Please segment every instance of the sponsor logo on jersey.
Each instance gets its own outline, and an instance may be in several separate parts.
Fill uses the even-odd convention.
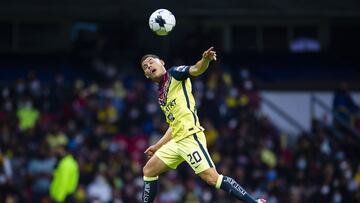
[[[165,108],[164,108],[166,112],[168,112],[176,106],[176,99],[174,99],[168,103],[167,104]]]

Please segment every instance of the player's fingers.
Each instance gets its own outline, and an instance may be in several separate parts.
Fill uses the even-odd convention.
[[[213,50],[215,48],[213,46],[211,47],[207,50],[205,52],[207,53]]]
[[[148,158],[150,158],[154,155],[151,153],[147,153],[146,156]]]
[[[215,54],[215,52],[213,51],[209,51],[211,52],[205,52],[203,55],[203,57],[211,56]]]
[[[208,57],[214,58],[215,55],[216,57],[216,52],[211,50],[214,48],[212,47],[210,48],[206,51],[203,53],[203,58]]]
[[[146,154],[150,151],[150,147],[148,148],[143,152]]]
[[[213,52],[211,56],[215,61],[217,56],[216,54],[215,51],[214,54]]]

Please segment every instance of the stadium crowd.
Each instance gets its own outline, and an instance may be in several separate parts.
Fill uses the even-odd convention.
[[[78,187],[73,196],[73,202],[94,202],[135,203],[140,201],[143,181],[142,170],[146,158],[143,153],[147,147],[161,137],[167,128],[164,117],[157,104],[157,90],[155,85],[145,81],[139,67],[138,74],[125,74],[110,66],[104,69],[100,61],[95,66],[101,80],[88,80],[78,79],[70,81],[61,74],[56,75],[50,82],[43,82],[37,76],[36,72],[30,72],[28,77],[1,86],[0,115],[0,202],[51,202],[49,190],[54,170],[57,164],[56,149],[63,146],[74,155],[78,163],[80,177]],[[259,109],[261,100],[249,72],[244,69],[231,72],[221,68],[211,67],[206,75],[193,80],[193,91],[197,101],[199,118],[206,130],[208,148],[220,173],[229,174],[255,196],[266,197],[269,203],[296,202],[360,202],[360,142],[345,132],[342,139],[333,136],[326,128],[314,121],[313,130],[298,136],[294,142],[290,142],[289,136],[279,131]],[[186,164],[182,164],[180,170],[171,171],[160,177],[161,183],[157,203],[224,203],[237,202],[221,191],[206,186]]]

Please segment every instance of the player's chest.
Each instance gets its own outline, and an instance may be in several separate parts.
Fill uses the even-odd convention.
[[[183,92],[181,88],[181,84],[177,84],[176,82],[172,82],[167,89],[167,91],[162,94],[164,95],[159,95],[159,103],[161,108],[165,113],[173,110],[178,107],[181,103],[182,102],[182,98]]]

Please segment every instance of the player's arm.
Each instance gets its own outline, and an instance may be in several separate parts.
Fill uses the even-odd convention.
[[[202,55],[202,57],[195,65],[191,66],[189,70],[189,74],[192,76],[198,76],[205,72],[206,69],[208,68],[209,64],[212,60],[216,60],[216,52],[212,50],[215,48],[211,47],[209,49],[205,51]]]
[[[164,145],[172,139],[172,129],[169,127],[162,138],[155,144],[150,146],[150,147],[146,149],[144,153],[150,158],[154,153],[155,155],[155,153],[160,147]]]
[[[171,127],[169,127],[161,139],[155,144],[158,150],[161,146],[162,146],[168,142],[172,139],[172,131]]]

